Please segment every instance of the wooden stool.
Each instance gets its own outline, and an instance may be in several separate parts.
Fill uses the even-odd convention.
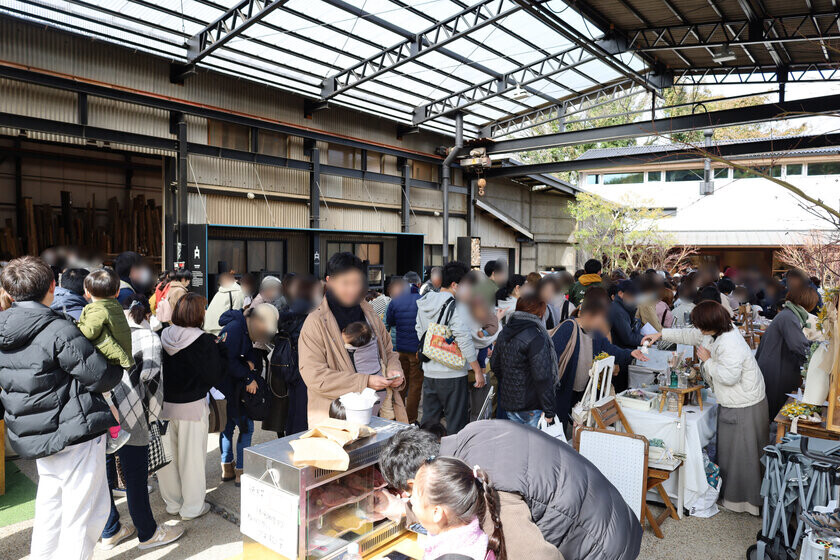
[[[673,472],[675,472],[683,465],[682,460],[673,471],[650,468],[648,468],[647,491],[656,488],[665,505],[665,510],[656,518],[645,500],[644,507],[644,516],[657,537],[661,539],[664,538],[660,526],[669,516],[675,520],[679,520],[679,516],[663,486],[664,482],[668,480]]]
[[[681,416],[682,412],[682,408],[686,398],[692,392],[696,391],[700,410],[703,411],[702,392],[703,385],[698,385],[687,388],[682,388],[660,387],[662,394],[660,401],[660,412],[663,411],[666,399],[666,394],[670,392],[677,395],[678,403],[678,415]]]

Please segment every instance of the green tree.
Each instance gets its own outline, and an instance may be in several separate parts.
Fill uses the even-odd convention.
[[[627,270],[637,269],[655,265],[656,256],[666,255],[674,244],[672,239],[658,229],[657,221],[664,216],[662,211],[649,202],[624,199],[619,202],[610,201],[591,193],[582,192],[577,194],[576,199],[568,204],[570,214],[576,221],[575,244],[583,259],[597,258],[603,262],[606,268],[621,268]]]

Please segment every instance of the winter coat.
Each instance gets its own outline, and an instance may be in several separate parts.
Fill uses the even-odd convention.
[[[416,324],[418,309],[417,302],[420,298],[419,289],[412,284],[410,290],[393,299],[387,309],[385,319],[386,329],[396,328],[395,346],[396,352],[417,353],[419,342],[416,330]]]
[[[735,328],[716,337],[703,335],[699,329],[662,329],[662,341],[704,347],[710,351],[711,357],[703,363],[701,371],[713,390],[716,400],[721,406],[731,408],[744,408],[760,403],[765,397],[765,383],[755,358],[740,332]]]
[[[512,412],[538,410],[543,411],[548,418],[555,417],[555,399],[554,388],[558,381],[558,362],[556,353],[541,318],[530,313],[515,311],[496,341],[490,361],[491,368],[499,380],[499,394],[500,404],[504,409]]]
[[[234,396],[238,390],[251,383],[259,374],[262,361],[255,351],[248,331],[247,322],[243,312],[239,310],[229,310],[222,314],[220,322],[223,328],[217,339],[217,343],[225,348],[226,364],[227,375],[224,384],[216,387],[227,397],[228,415],[236,415],[239,410],[238,400]],[[249,360],[257,369],[251,370],[247,363]]]
[[[796,392],[802,381],[800,369],[806,358],[810,349],[810,342],[803,333],[801,322],[792,310],[785,308],[777,314],[768,327],[755,354],[756,360],[764,379],[768,401],[768,410],[771,421],[787,402],[787,393]]]
[[[213,297],[208,307],[205,315],[204,330],[211,334],[217,335],[221,332],[222,328],[219,321],[221,317],[226,311],[232,310],[241,310],[244,306],[244,295],[239,284],[235,282],[228,286],[220,287],[218,291]]]
[[[309,314],[302,328],[298,341],[298,353],[300,374],[307,386],[308,398],[308,422],[310,427],[328,417],[329,407],[334,399],[351,392],[362,392],[367,386],[370,375],[356,373],[349,355],[344,346],[342,337],[336,320],[325,297],[317,308]],[[374,312],[369,303],[362,301],[361,306],[366,320],[378,342],[381,357],[385,365],[385,371],[402,371],[398,354],[394,352],[391,338],[381,320]],[[393,392],[396,420],[407,423],[408,418],[398,386]]]
[[[130,282],[128,278],[120,278],[120,288],[117,297],[117,301],[121,304],[125,303],[132,295],[136,293],[136,292],[133,286]]]
[[[223,346],[216,343],[216,338],[210,334],[195,332],[199,329],[188,329],[174,325],[164,329],[161,335],[161,342],[164,349],[163,360],[164,401],[170,403],[189,403],[204,399],[211,388],[223,386],[226,376],[227,357]]]
[[[163,402],[162,361],[162,347],[158,335],[153,332],[148,322],[136,323],[127,317],[131,331],[133,355],[135,363],[130,369],[124,370],[121,382],[112,392],[113,401],[119,412],[120,426],[131,436],[126,445],[144,446],[149,444],[149,421],[156,421],[160,414]]]
[[[636,349],[641,343],[643,337],[640,331],[640,326],[635,318],[635,311],[631,313],[625,306],[621,298],[617,295],[610,306],[608,318],[611,328],[612,340],[615,345],[623,348]]]
[[[555,411],[560,420],[569,421],[573,404],[573,390],[580,354],[581,340],[578,336],[573,352],[564,372],[560,372],[561,377],[559,385],[556,390],[556,407]],[[627,366],[633,362],[632,350],[621,348],[612,344],[603,334],[597,331],[593,331],[588,333],[592,340],[592,358],[604,352],[615,357],[615,363],[620,366]],[[561,356],[565,350],[571,338],[573,331],[576,326],[573,320],[568,320],[561,324],[552,338],[556,355]]]
[[[77,325],[84,336],[112,363],[118,364],[125,370],[134,364],[131,341],[131,332],[122,307],[116,299],[103,299],[89,303],[83,310]]]
[[[272,396],[271,413],[262,421],[262,429],[290,434],[306,431],[307,426],[307,391],[306,386],[300,374],[298,359],[298,343],[303,324],[312,308],[312,304],[308,300],[297,299],[279,313],[278,330],[274,340],[274,347],[270,361],[269,385]]]
[[[50,308],[60,313],[66,314],[78,321],[83,309],[89,302],[82,296],[62,287],[58,286],[55,289],[53,302],[50,306]]]
[[[464,369],[456,370],[433,360],[422,363],[424,376],[431,378],[448,379],[467,376],[467,371],[469,364],[477,359],[477,353],[472,338],[469,310],[463,304],[457,303],[448,324],[466,362]],[[416,320],[415,329],[418,339],[422,338],[431,323],[437,322],[441,310],[453,296],[450,292],[442,291],[440,292],[429,292],[417,301],[418,311]]]
[[[533,522],[537,525],[546,541],[556,546],[566,560],[633,560],[638,556],[643,531],[638,519],[617,490],[598,469],[570,446],[540,431],[527,426],[503,420],[484,420],[469,424],[456,435],[445,437],[441,440],[440,455],[457,457],[470,465],[478,465],[487,472],[496,490],[520,495],[528,505]],[[505,532],[517,530],[514,526],[504,528]]]
[[[18,302],[0,315],[0,397],[4,409],[8,436],[12,446],[24,459],[35,459],[55,454],[67,446],[89,440],[106,432],[116,422],[102,394],[112,390],[120,381],[123,372],[118,365],[110,365],[69,319],[37,302]]]
[[[603,285],[601,277],[599,274],[582,274],[569,291],[569,298],[575,306],[579,306],[587,290],[592,287],[602,287]]]

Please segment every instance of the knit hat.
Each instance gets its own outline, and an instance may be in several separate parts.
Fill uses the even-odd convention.
[[[281,280],[275,276],[268,275],[270,276],[265,276],[262,280],[260,284],[260,290],[261,290],[267,287],[274,286],[281,286]]]

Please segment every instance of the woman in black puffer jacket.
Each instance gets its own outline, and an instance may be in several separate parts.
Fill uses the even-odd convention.
[[[535,295],[519,297],[515,311],[510,317],[497,340],[490,360],[491,368],[499,380],[500,403],[511,421],[537,426],[542,414],[550,424],[555,420],[554,390],[558,379],[558,362],[553,345],[542,320],[546,304]]]

